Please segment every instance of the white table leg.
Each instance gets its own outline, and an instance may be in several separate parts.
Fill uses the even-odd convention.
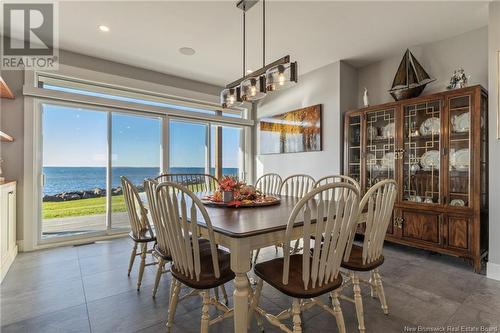
[[[235,287],[233,295],[234,309],[234,327],[235,333],[247,333],[247,322],[249,303],[248,305],[249,287],[248,281],[246,273],[250,271],[250,251],[248,245],[244,244],[244,239],[238,239],[231,248],[231,268],[236,275],[234,282]]]

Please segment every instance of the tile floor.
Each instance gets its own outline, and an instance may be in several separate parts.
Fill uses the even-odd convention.
[[[129,279],[126,274],[131,242],[126,238],[75,247],[66,247],[29,253],[20,253],[1,286],[0,298],[1,332],[164,332],[168,305],[169,274],[164,274],[156,300],[151,297],[155,271],[153,267],[147,267],[140,293],[136,291],[137,265]],[[366,332],[407,332],[422,327],[440,327],[452,331],[448,326],[481,327],[497,328],[500,323],[500,282],[487,279],[482,275],[474,274],[469,266],[458,259],[394,245],[386,244],[385,251],[386,261],[381,269],[390,310],[390,315],[384,316],[377,300],[364,296]],[[199,298],[191,298],[179,303],[173,332],[199,332],[201,302]],[[303,315],[303,328],[305,332],[337,332],[334,317],[319,309],[312,309]],[[289,305],[289,299],[270,287],[265,285],[260,306],[271,312],[277,312]],[[348,332],[357,332],[354,306],[348,302],[342,301],[342,307]],[[211,327],[211,332],[232,332],[232,320]],[[275,256],[274,248],[262,252],[260,260],[266,260]],[[265,324],[266,332],[279,332],[274,327]],[[225,286],[232,295],[232,284]],[[258,331],[254,324],[252,332]]]

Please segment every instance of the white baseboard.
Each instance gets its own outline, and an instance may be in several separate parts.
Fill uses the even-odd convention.
[[[500,281],[500,264],[493,263],[488,261],[487,266],[486,274],[488,278]]]
[[[16,257],[18,252],[18,248],[17,245],[10,250],[5,258],[1,263],[0,270],[0,283],[2,282],[15,258]]]

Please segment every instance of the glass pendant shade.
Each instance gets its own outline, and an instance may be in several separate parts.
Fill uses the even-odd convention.
[[[265,79],[262,75],[261,77],[247,79],[241,82],[240,86],[241,94],[241,99],[244,101],[254,101],[259,100],[265,97],[266,93]]]
[[[237,99],[236,96],[236,89],[232,88],[229,89],[227,88],[221,91],[220,98],[220,102],[223,108],[225,108],[230,107],[234,105]]]
[[[297,82],[297,68],[296,61],[292,63],[282,64],[271,68],[266,71],[266,80],[267,86],[266,88],[268,92],[281,90],[290,86]]]

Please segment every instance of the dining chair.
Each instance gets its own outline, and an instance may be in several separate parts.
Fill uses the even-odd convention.
[[[283,195],[292,197],[301,198],[312,189],[315,183],[314,178],[308,175],[304,174],[296,174],[285,178],[282,183],[280,188],[279,193]]]
[[[152,254],[152,249],[148,249],[148,244],[152,242],[156,244],[156,238],[150,224],[147,211],[140,197],[137,189],[127,177],[121,176],[121,180],[125,204],[128,215],[131,228],[129,236],[133,241],[134,243],[130,257],[128,269],[128,275],[129,277],[135,260],[135,257],[140,255],[141,260],[139,270],[137,286],[137,290],[140,290],[145,267],[156,264],[156,262],[146,264],[146,260],[147,254]],[[136,252],[139,244],[141,245],[140,252]]]
[[[173,182],[180,184],[186,187],[193,192],[213,192],[219,187],[219,182],[217,178],[211,175],[207,174],[176,174],[164,173],[155,178],[158,182],[162,182],[166,181]]]
[[[161,224],[157,209],[153,209],[155,204],[154,197],[158,181],[151,179],[146,179],[144,182],[144,187],[149,205],[150,209],[150,214],[156,233],[157,241],[153,248],[152,254],[157,258],[158,264],[153,291],[153,299],[156,295],[162,274],[169,272],[171,270],[165,270],[165,265],[172,262],[171,252],[167,240],[164,229],[160,227]]]
[[[255,188],[263,194],[268,195],[276,195],[280,194],[280,191],[282,183],[282,179],[280,175],[275,173],[267,173],[258,178],[255,184]],[[257,249],[254,256],[253,262],[256,263],[257,260],[260,253],[260,249]],[[276,245],[276,252],[278,247]]]
[[[216,289],[234,279],[235,275],[230,268],[230,253],[218,247],[215,241],[214,233],[210,218],[205,208],[199,198],[185,186],[172,182],[162,182],[157,186],[152,209],[157,211],[159,225],[171,250],[172,260],[171,272],[172,276],[167,325],[167,330],[171,331],[178,301],[188,296],[197,295],[201,296],[203,303],[201,311],[201,333],[207,333],[210,325],[217,323],[233,315],[233,310],[218,301],[217,297],[210,297],[210,289]],[[208,232],[208,239],[200,238],[198,234],[198,226],[196,222],[191,223],[187,221],[197,221],[203,223]],[[223,313],[214,319],[210,319],[209,308],[212,304]],[[181,284],[194,290],[180,299],[180,293]]]
[[[292,332],[282,321],[291,317],[293,321],[293,332],[301,332],[301,313],[306,310],[316,305],[333,315],[336,319],[339,332],[345,332],[345,326],[337,290],[342,286],[342,276],[339,271],[341,262],[351,231],[357,220],[359,205],[359,193],[355,186],[345,183],[333,183],[321,186],[310,191],[295,205],[288,220],[285,236],[283,257],[256,264],[254,270],[259,279],[250,303],[249,318],[255,311],[270,323],[287,332]],[[292,307],[273,316],[258,306],[262,290],[264,281],[282,293],[292,298]],[[304,254],[290,254],[290,241],[298,236],[302,237],[304,241]],[[324,236],[324,242],[314,242],[313,255],[309,255],[312,236]],[[318,297],[328,293],[332,298],[332,308],[321,301]],[[323,194],[326,190],[332,195],[325,201]],[[303,225],[297,226],[296,221],[303,221]]]
[[[354,296],[354,299],[343,297],[342,298],[355,303],[359,332],[365,331],[362,297],[361,293],[360,282],[367,283],[370,287],[372,297],[378,297],[384,314],[388,314],[388,308],[382,281],[378,268],[385,261],[382,253],[385,236],[393,211],[394,203],[397,196],[397,183],[393,180],[385,180],[379,182],[370,188],[361,200],[358,210],[362,221],[366,223],[363,245],[359,246],[353,243],[356,227],[352,229],[342,263],[341,267],[348,270],[348,279],[343,287],[346,287],[352,284]],[[370,272],[370,279],[367,281],[358,277],[357,272]]]
[[[162,274],[170,272],[170,269],[166,270],[164,268],[166,264],[172,262],[171,251],[170,251],[165,231],[161,226],[160,217],[158,214],[158,210],[155,205],[154,196],[158,182],[153,179],[146,179],[144,183],[147,199],[151,209],[151,218],[156,231],[157,242],[153,248],[152,254],[158,259],[158,265],[153,292],[153,297],[155,297],[158,289],[159,284]],[[222,292],[224,301],[227,306],[228,303],[228,299],[224,284],[220,288]],[[215,289],[214,293],[219,300],[219,294],[217,289]]]
[[[361,193],[361,188],[359,182],[354,179],[354,178],[344,175],[329,175],[331,176],[326,176],[319,179],[314,183],[313,187],[315,188],[320,186],[323,185],[331,183],[344,182],[354,185],[359,192]]]
[[[255,184],[255,188],[261,192],[262,193],[268,195],[275,195],[279,194],[282,182],[282,179],[280,175],[275,173],[267,173],[258,178]]]
[[[280,194],[297,198],[301,198],[307,193],[314,188],[314,184],[316,183],[314,178],[308,175],[304,174],[295,174],[297,175],[292,175],[284,179],[282,185],[280,189]],[[300,238],[295,243],[292,253],[296,253],[301,250],[300,245]],[[281,247],[281,243],[275,246],[276,253],[278,252],[278,248]]]

